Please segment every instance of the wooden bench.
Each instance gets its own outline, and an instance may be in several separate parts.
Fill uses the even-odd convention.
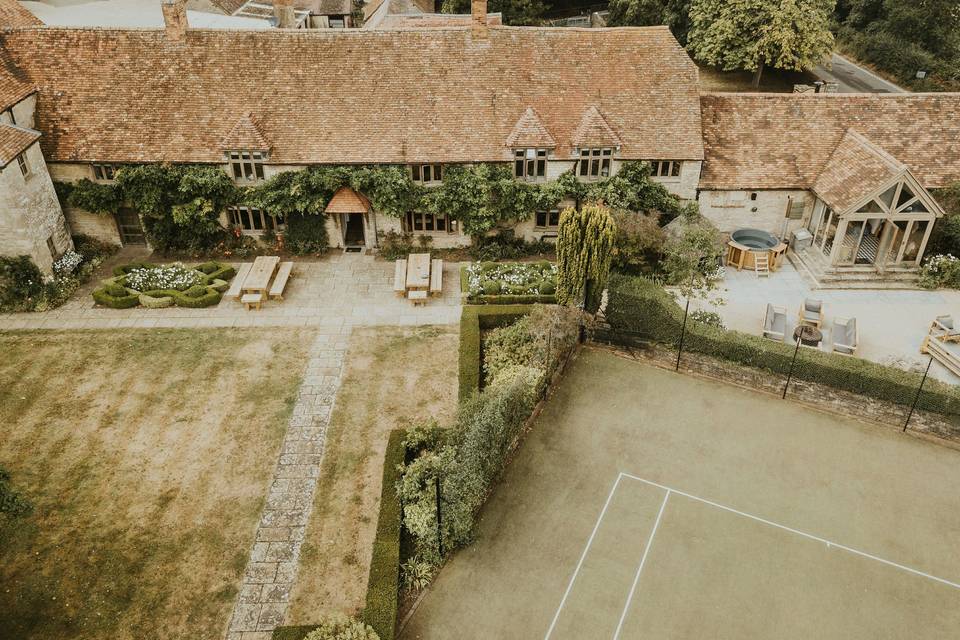
[[[428,295],[427,291],[419,290],[409,291],[408,297],[413,303],[416,306],[421,305],[425,305],[427,301]]]
[[[398,295],[404,295],[406,292],[406,281],[407,261],[404,259],[399,259],[395,261],[394,292]]]
[[[949,350],[947,346],[933,336],[929,335],[925,338],[920,352],[930,355],[950,371],[956,375],[960,376],[960,357]]]
[[[254,308],[258,310],[262,309],[263,294],[257,293],[248,293],[241,296],[241,301],[245,306],[248,311]]]
[[[243,284],[252,267],[252,263],[244,263],[239,267],[235,276],[231,283],[230,287],[224,295],[225,297],[237,300],[241,298],[241,292]]]
[[[443,263],[442,259],[434,259],[431,263],[430,290],[430,295],[442,295],[442,287]]]
[[[269,291],[269,298],[282,301],[283,299],[283,292],[289,278],[290,278],[293,266],[293,262],[281,262]]]

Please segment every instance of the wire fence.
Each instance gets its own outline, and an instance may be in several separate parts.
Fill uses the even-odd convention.
[[[675,370],[691,370],[824,408],[865,418],[898,428],[960,442],[960,387],[944,383],[929,376],[931,361],[924,362],[921,371],[909,371],[868,361],[854,356],[823,352],[807,335],[787,336],[781,341],[732,331],[694,319],[687,308],[680,308],[662,289],[651,287],[635,291],[611,289],[604,320],[592,328],[592,340],[618,346],[632,352],[639,350]]]

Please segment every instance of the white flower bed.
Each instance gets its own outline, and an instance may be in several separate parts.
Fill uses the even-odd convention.
[[[135,268],[129,271],[126,278],[126,287],[141,292],[146,291],[173,289],[179,291],[184,291],[192,286],[203,282],[203,276],[200,272],[186,267],[180,263],[152,268]]]
[[[472,263],[467,268],[468,293],[471,298],[483,295],[554,295],[556,286],[557,270],[556,264],[545,262],[532,262],[530,263]]]
[[[82,262],[84,258],[72,249],[66,252],[57,260],[53,263],[53,270],[57,277],[62,277],[73,273]]]

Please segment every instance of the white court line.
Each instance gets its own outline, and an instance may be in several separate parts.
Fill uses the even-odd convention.
[[[571,591],[576,578],[589,551],[591,545],[620,482],[625,474],[620,473],[615,480],[604,505],[573,573],[567,587],[545,636],[545,640],[549,639],[556,625],[562,609]]]
[[[672,490],[667,490],[657,516],[652,530],[647,542],[621,615],[617,627],[613,636],[613,640],[617,640],[619,637],[639,580],[642,571],[653,541],[655,535],[657,531],[666,505]]]
[[[960,584],[935,576],[845,545],[762,518],[673,488],[626,473],[621,472],[618,478],[625,477],[662,489],[670,493],[674,493],[728,512],[825,544],[828,547],[834,547],[862,557],[870,559],[915,575],[935,581],[960,590]]]

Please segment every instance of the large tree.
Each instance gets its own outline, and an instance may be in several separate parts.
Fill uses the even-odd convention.
[[[765,67],[799,71],[812,68],[827,58],[833,50],[834,38],[830,30],[830,19],[836,0],[694,0],[691,10],[692,26],[689,35],[689,49],[697,60],[727,70],[745,70],[754,72],[754,86],[758,87]]]
[[[669,26],[674,35],[682,44],[686,44],[690,24],[689,17],[691,5],[691,0],[609,0],[609,14],[607,18],[607,26],[638,26],[665,25]]]
[[[557,279],[557,299],[560,304],[571,306],[582,304],[588,312],[594,313],[599,307],[609,273],[617,227],[607,207],[597,204],[589,204],[579,209],[568,208],[561,215],[558,228],[557,251],[558,274]]]
[[[492,13],[501,13],[504,25],[527,26],[540,24],[544,13],[550,6],[541,0],[489,0],[488,11]],[[471,14],[471,0],[442,0],[441,9],[442,13]]]

